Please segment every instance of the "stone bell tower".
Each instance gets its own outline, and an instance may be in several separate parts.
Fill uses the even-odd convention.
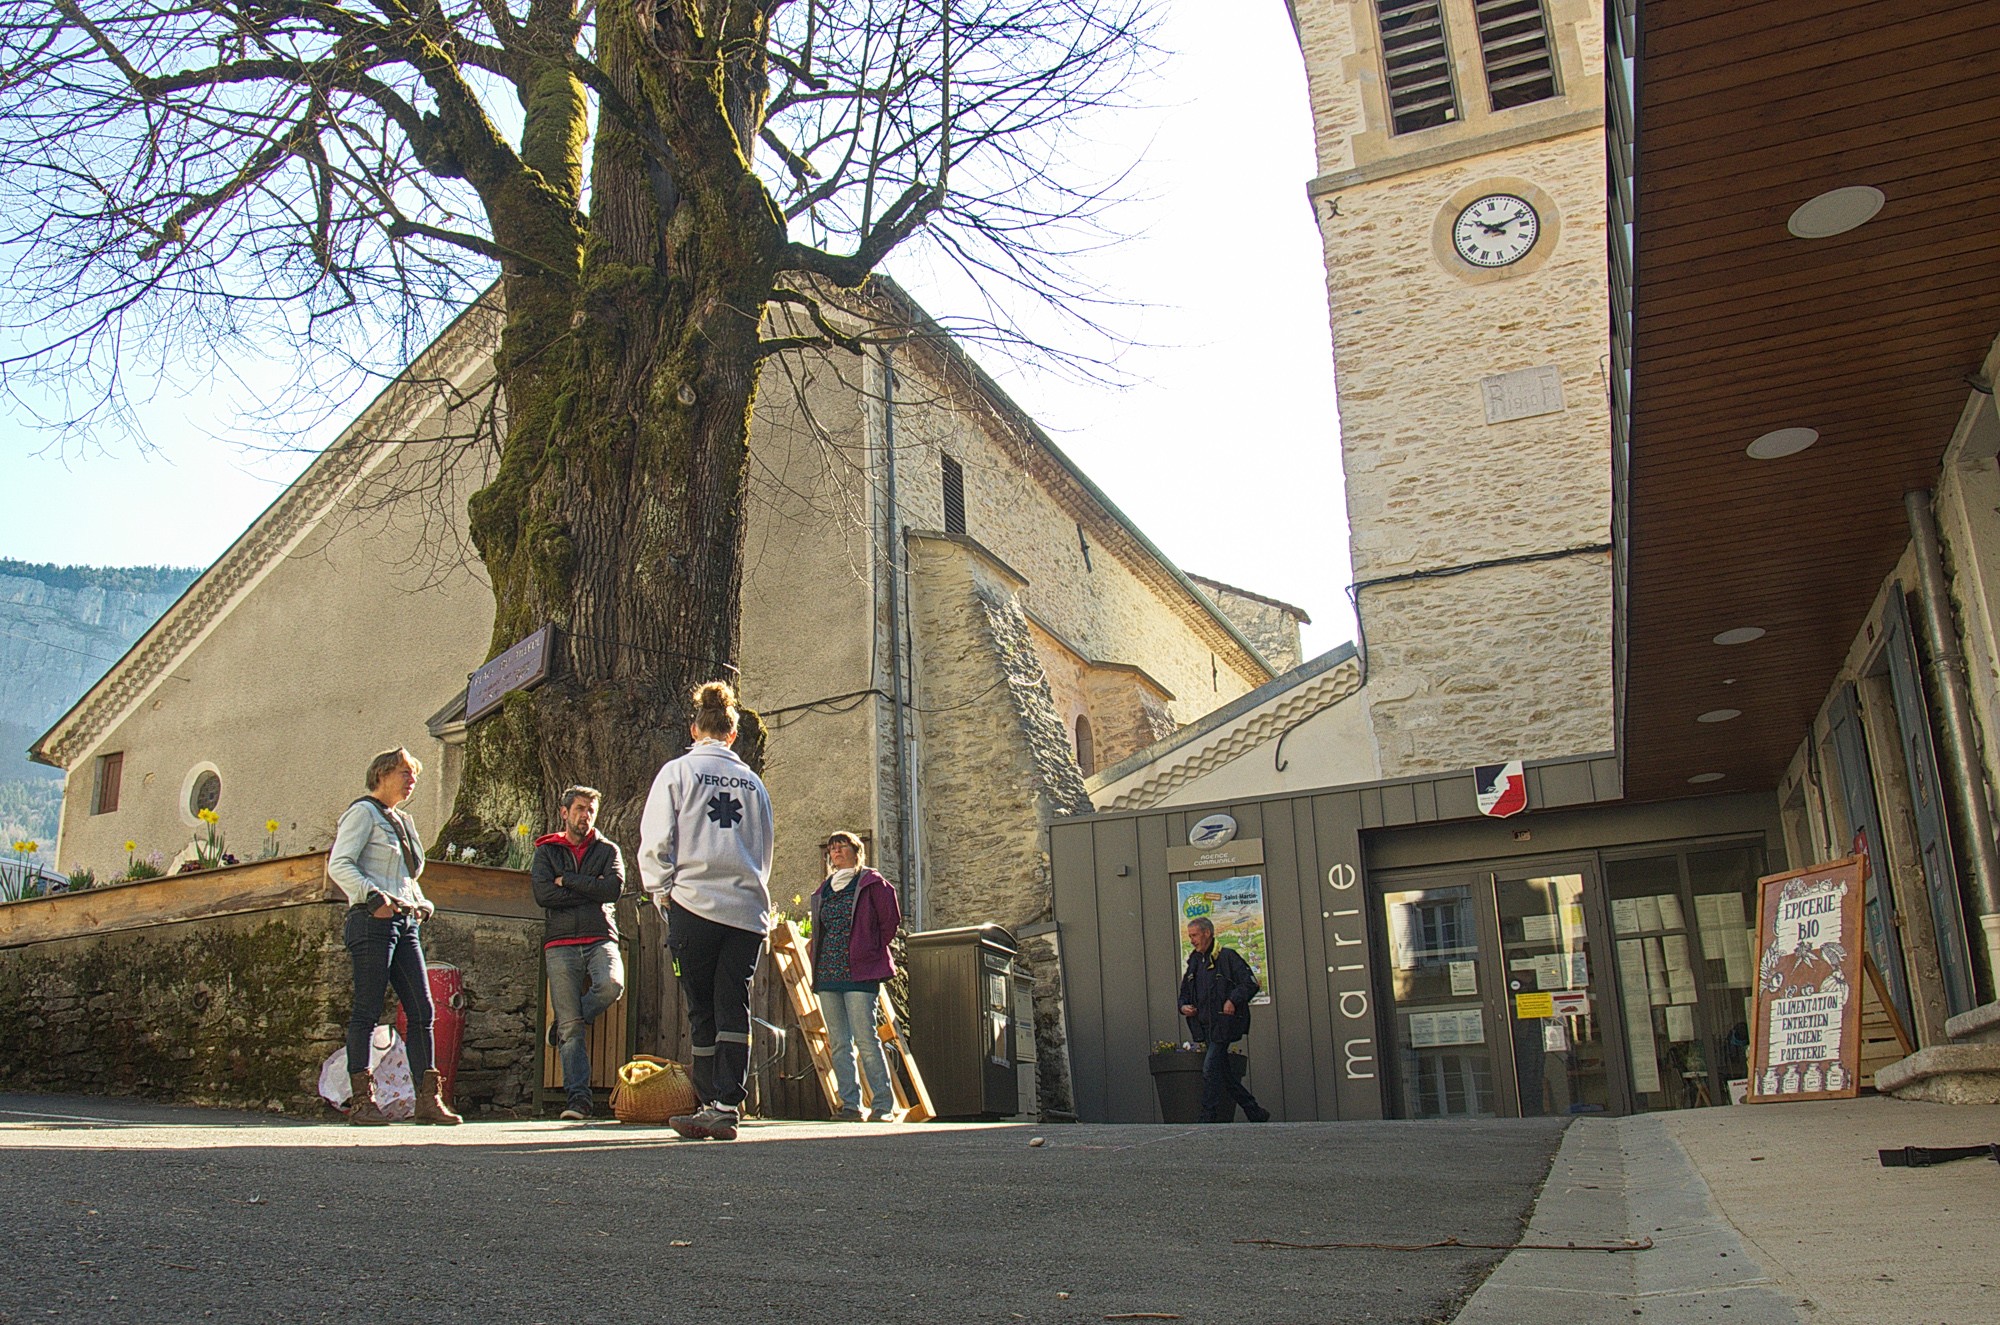
[[[1518,758],[1543,758],[1604,751],[1614,747],[1604,108],[1600,7],[1584,0],[1289,0],[1308,73],[1319,160],[1310,193],[1325,245],[1352,551],[1368,677],[1364,692],[1384,778]]]

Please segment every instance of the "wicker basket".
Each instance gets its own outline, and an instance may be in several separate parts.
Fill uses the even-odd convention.
[[[613,1089],[610,1102],[614,1115],[622,1123],[661,1124],[673,1116],[693,1113],[699,1102],[686,1069],[679,1063],[646,1055],[639,1055],[618,1069],[618,1083]]]

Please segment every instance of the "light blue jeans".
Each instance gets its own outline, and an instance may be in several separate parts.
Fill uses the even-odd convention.
[[[566,1099],[572,1103],[587,1102],[591,1099],[589,1053],[587,1039],[587,1026],[624,993],[624,970],[618,943],[608,940],[586,945],[565,945],[544,949],[552,1011],[558,1030]]]
[[[855,1064],[857,1053],[871,1093],[875,1112],[886,1112],[896,1107],[886,1055],[876,1031],[876,992],[816,991],[828,1032],[829,1048],[838,1093],[844,1108],[862,1109],[862,1095]]]

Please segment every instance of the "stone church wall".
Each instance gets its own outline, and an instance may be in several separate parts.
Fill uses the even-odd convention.
[[[1109,546],[1110,532],[1092,526],[1099,517],[1069,511],[1018,459],[1018,445],[1001,436],[988,410],[969,408],[959,392],[919,363],[902,370],[895,424],[902,518],[911,529],[945,530],[941,455],[949,455],[963,467],[966,532],[1023,577],[1022,604],[1091,660],[1141,665],[1176,697],[1170,706],[1176,723],[1185,724],[1270,678],[1239,647],[1204,638],[1179,588],[1170,597],[1145,580]]]

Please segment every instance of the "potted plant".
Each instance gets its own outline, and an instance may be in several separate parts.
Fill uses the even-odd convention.
[[[1159,1101],[1163,1121],[1170,1123],[1194,1123],[1200,1120],[1203,1084],[1202,1075],[1206,1046],[1199,1043],[1158,1041],[1154,1044],[1149,1063]],[[1243,1055],[1232,1052],[1229,1056],[1231,1071],[1240,1079],[1248,1063]],[[1226,1101],[1232,1121],[1237,1110],[1233,1101]]]

